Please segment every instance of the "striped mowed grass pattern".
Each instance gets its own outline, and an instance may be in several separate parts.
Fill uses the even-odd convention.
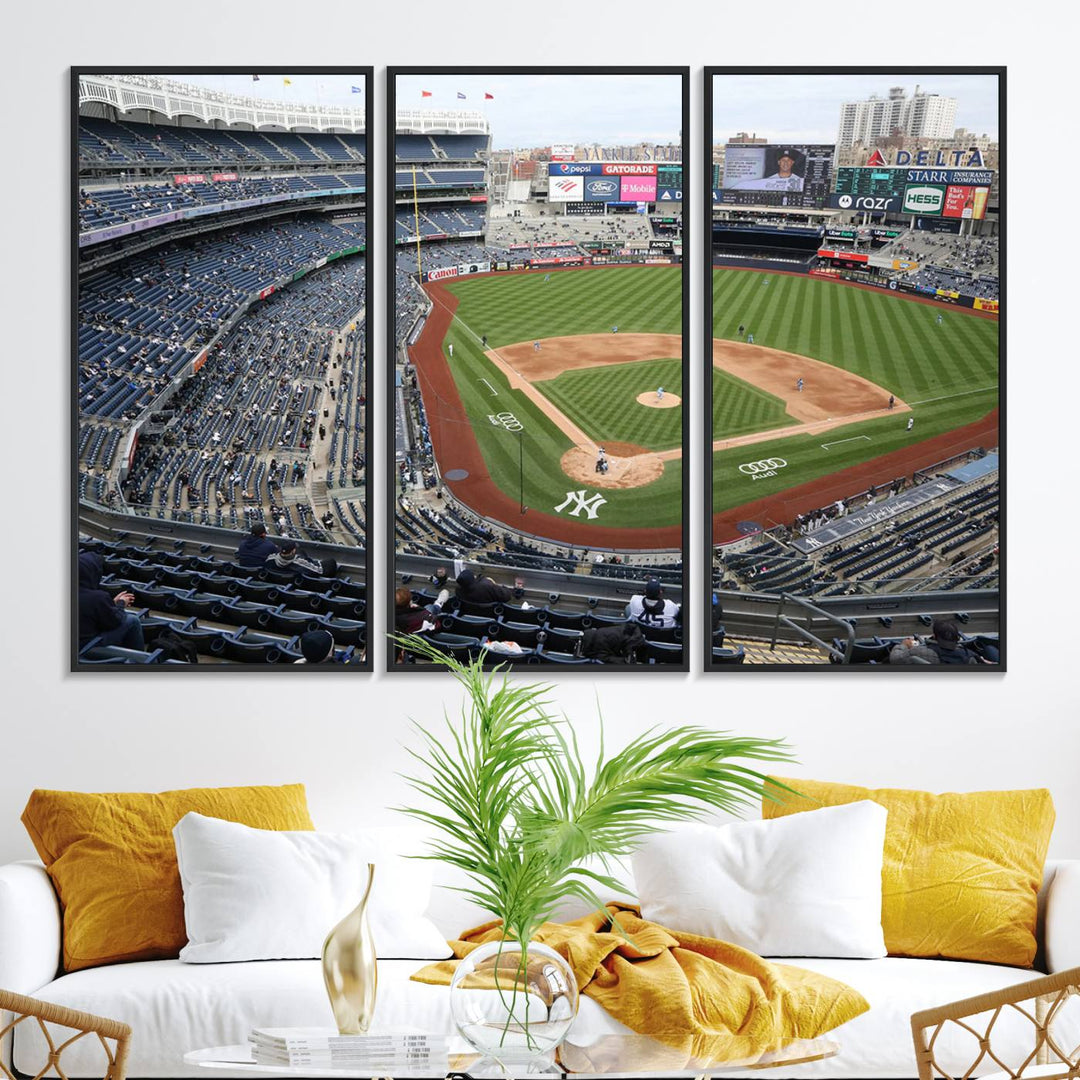
[[[633,443],[651,450],[665,450],[682,445],[682,408],[657,408],[641,404],[636,399],[642,392],[654,396],[658,386],[682,398],[682,365],[679,359],[659,359],[562,372],[556,379],[536,382],[535,386],[588,435],[598,442],[621,441]]]
[[[479,337],[487,335],[487,348],[548,337],[609,332],[614,324],[623,332],[681,332],[681,271],[677,268],[608,267],[553,273],[545,285],[542,273],[480,276],[443,283],[460,301],[443,344],[444,357],[451,342],[455,353],[449,364],[466,413],[494,483],[507,494],[518,499],[520,476],[524,472],[523,502],[541,512],[552,513],[575,485],[561,470],[559,461],[572,442],[522,392],[510,389],[507,379],[486,357]],[[580,526],[633,527],[677,524],[682,516],[681,462],[667,462],[661,478],[640,488],[603,490],[605,502],[594,521],[580,515]],[[488,418],[510,411],[523,427],[520,436]],[[443,469],[453,468],[453,461],[439,461]],[[525,466],[519,470],[519,449]],[[677,417],[682,410],[668,410]]]
[[[795,423],[787,413],[781,399],[724,371],[713,368],[713,439],[727,438]]]
[[[609,267],[552,272],[546,284],[543,273],[488,275],[445,282],[446,288],[460,298],[457,315],[477,337],[486,334],[489,348],[547,337],[610,332],[613,325],[623,332],[680,333],[682,324],[681,303],[682,274],[678,267]]]
[[[713,454],[713,511],[719,511],[793,487],[974,422],[998,406],[998,323],[946,308],[923,304],[888,293],[858,289],[826,280],[716,268],[713,272],[714,337],[737,340],[740,323],[762,345],[819,359],[868,378],[911,405],[913,412],[845,425],[818,436],[793,436],[753,444],[754,458],[782,457],[789,463],[777,475],[749,485],[737,466],[747,459],[747,447],[721,451]],[[714,371],[714,438],[733,420],[718,372]],[[915,427],[909,434],[906,419],[914,416]]]

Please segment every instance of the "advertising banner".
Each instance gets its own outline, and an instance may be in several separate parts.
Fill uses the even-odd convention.
[[[902,194],[908,184],[935,184],[991,187],[995,171],[984,169],[957,169],[862,167],[842,167],[837,169],[835,189],[840,194],[885,196]]]
[[[620,196],[622,201],[653,201],[656,197],[656,176],[628,176],[624,175],[621,180]]]
[[[835,209],[900,213],[902,201],[902,194],[880,195],[856,195],[848,193],[830,195],[827,202],[828,207]]]
[[[946,187],[942,185],[920,184],[922,185],[908,185],[905,189],[902,207],[903,212],[925,216],[941,216],[944,207]]]
[[[216,173],[212,174],[212,180],[216,182],[232,182],[238,180],[238,174],[234,172],[225,172],[223,173]]]
[[[658,187],[657,192],[657,201],[683,202],[683,192],[681,188],[663,187]]]
[[[946,191],[943,216],[949,218],[955,218],[981,220],[985,217],[989,188],[950,185]]]
[[[918,269],[918,263],[913,261],[907,260],[895,259],[891,261],[891,268],[895,270],[913,271]]]
[[[584,198],[584,179],[580,176],[565,176],[551,179],[549,185],[548,197],[550,202],[581,202]]]
[[[976,297],[973,303],[973,307],[977,310],[982,310],[996,313],[1000,311],[999,301],[995,300],[980,298]]]
[[[561,162],[559,163],[549,163],[548,168],[549,177],[553,178],[559,176],[602,175],[602,165],[598,162]]]
[[[468,200],[472,203],[485,203],[488,201],[486,195],[471,195]]]
[[[479,262],[477,263],[466,263],[460,264],[458,268],[460,276],[467,276],[476,274],[487,273],[491,271],[491,262]]]
[[[573,144],[557,143],[553,143],[551,147],[551,159],[553,162],[572,161],[575,155],[575,148]]]
[[[204,183],[206,179],[204,174],[174,174],[173,179],[175,185],[179,185],[199,183]]]
[[[198,372],[208,359],[208,350],[204,349],[195,359],[192,364],[192,374]]]
[[[275,286],[272,285],[260,291],[258,295],[260,300],[265,299],[273,293],[275,292]]]
[[[869,257],[867,254],[823,248],[818,250],[817,255],[824,258],[843,260],[850,262],[863,263],[868,263]]]
[[[620,193],[620,183],[619,179],[607,177],[589,177],[584,180],[584,195],[585,201],[596,202],[608,202],[618,200]]]
[[[432,270],[427,273],[427,281],[435,281],[458,276],[459,271],[457,266],[445,267]]]
[[[588,262],[587,258],[580,256],[541,258],[530,260],[529,265],[534,268],[540,267],[551,266],[581,265]]]
[[[615,162],[613,163],[603,163],[601,167],[603,175],[622,176],[657,176],[657,164],[652,162]]]

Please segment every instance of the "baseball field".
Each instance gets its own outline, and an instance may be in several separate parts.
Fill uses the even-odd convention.
[[[467,506],[532,535],[570,544],[638,550],[680,547],[682,507],[682,275],[679,267],[609,267],[487,275],[441,281],[426,286],[434,306],[418,343],[411,349],[439,466],[447,486]],[[607,471],[595,469],[602,456]]]
[[[998,320],[985,313],[919,300],[876,289],[799,275],[713,268],[713,492],[714,538],[718,543],[738,537],[740,520],[771,525],[970,448],[997,446],[998,370]]]

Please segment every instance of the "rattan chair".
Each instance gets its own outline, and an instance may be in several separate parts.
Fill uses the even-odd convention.
[[[5,1013],[14,1013],[13,1017],[0,1028],[0,1042],[20,1023],[32,1019],[38,1024],[49,1048],[47,1059],[31,1080],[39,1080],[53,1069],[60,1080],[67,1080],[61,1061],[62,1053],[72,1044],[88,1035],[96,1036],[104,1050],[107,1065],[103,1080],[124,1080],[131,1033],[129,1025],[6,991],[0,990],[0,1024]],[[70,1036],[60,1039],[46,1025],[52,1025],[74,1030]],[[9,1080],[15,1080],[13,1073],[7,1069],[0,1058],[0,1073]]]
[[[1036,1080],[1080,1080],[1080,1043],[1072,1045],[1080,1036],[1080,971],[1079,967],[913,1014],[911,1024],[920,1080],[965,1080],[971,1076]],[[993,1046],[994,1031],[1005,1023],[1030,1022],[1032,1036],[1030,1052],[1020,1062],[1006,1063]],[[971,1061],[963,1071],[946,1071],[939,1059],[949,1038],[951,1026],[974,1038]],[[1070,998],[1074,999],[1066,1022],[1055,1028]],[[950,1043],[950,1052],[955,1055],[955,1046]]]

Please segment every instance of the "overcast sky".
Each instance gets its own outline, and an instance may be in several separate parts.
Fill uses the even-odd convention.
[[[617,144],[678,142],[681,125],[681,86],[679,76],[673,75],[405,75],[397,77],[397,108],[474,108],[482,110],[491,122],[493,148],[498,149],[545,146],[555,142]],[[420,96],[425,89],[433,95],[427,98]],[[484,100],[484,93],[493,94],[493,100]]]
[[[714,143],[722,143],[741,130],[766,137],[772,142],[796,141],[835,142],[841,103],[867,99],[872,94],[885,98],[891,86],[903,86],[910,96],[917,84],[924,91],[957,98],[956,127],[998,138],[997,77],[978,75],[891,75],[887,73],[867,75],[714,75]]]
[[[330,104],[362,109],[365,103],[365,88],[362,74],[321,74],[317,76],[290,74],[270,74],[256,71],[227,75],[190,75],[180,73],[166,77],[179,81],[206,87],[218,91],[260,98],[276,102],[286,101],[296,104]],[[352,93],[352,86],[358,87],[361,93]],[[259,81],[253,81],[252,74],[259,74]],[[291,80],[292,86],[285,86],[285,78]]]

